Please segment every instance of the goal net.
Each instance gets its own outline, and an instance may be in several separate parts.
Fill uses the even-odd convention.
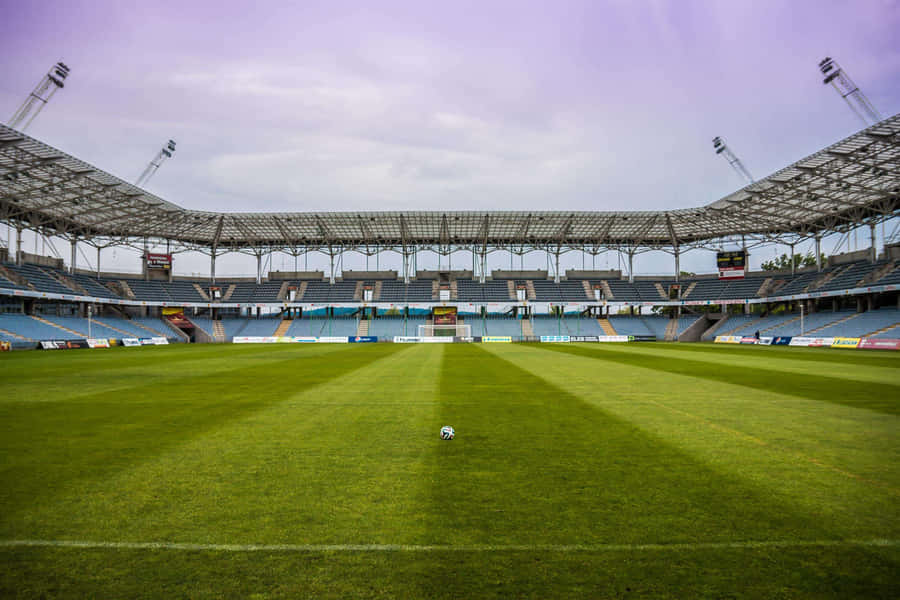
[[[471,325],[458,323],[456,324],[432,324],[418,325],[418,337],[471,337]]]

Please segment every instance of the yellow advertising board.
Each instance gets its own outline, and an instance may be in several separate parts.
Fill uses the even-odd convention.
[[[835,337],[830,347],[856,348],[859,345],[861,338]]]

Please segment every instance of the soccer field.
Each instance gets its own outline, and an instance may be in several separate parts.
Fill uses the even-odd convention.
[[[659,344],[320,344],[118,348],[107,351],[23,352],[0,356],[0,597],[194,598],[365,597],[616,597],[897,598],[900,586],[900,355],[852,350]],[[456,428],[455,441],[439,440],[442,424]]]

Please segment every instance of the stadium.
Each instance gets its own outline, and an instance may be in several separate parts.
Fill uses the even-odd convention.
[[[843,97],[866,124],[861,129],[756,181],[719,137],[714,144],[747,185],[710,203],[653,210],[489,210],[240,211],[195,209],[149,192],[145,183],[176,150],[171,139],[134,184],[24,131],[70,74],[59,61],[0,133],[0,295],[0,423],[0,593],[5,597],[785,597],[888,598],[900,594],[900,353],[900,113],[881,119],[855,85]],[[103,250],[126,249],[140,258],[139,273],[102,265]],[[256,276],[237,275],[221,267],[229,254],[254,257]],[[660,254],[672,262],[670,275],[642,273],[640,261]],[[850,78],[828,58],[819,65],[828,84]],[[206,273],[177,274],[179,261],[201,256]],[[699,273],[682,270],[684,255],[708,257]],[[754,269],[753,256],[783,251],[783,260]],[[365,256],[365,270],[347,269],[348,255]],[[326,268],[309,267],[309,256],[325,257]]]

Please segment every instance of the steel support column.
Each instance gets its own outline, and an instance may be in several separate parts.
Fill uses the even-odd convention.
[[[211,254],[210,278],[212,284],[216,284],[216,252],[214,248]]]
[[[816,233],[815,238],[815,256],[816,268],[819,273],[822,269],[821,250],[821,234]]]
[[[555,260],[555,267],[554,282],[558,285],[560,281],[559,264],[559,257],[560,255],[558,251],[554,254]]]
[[[790,244],[790,261],[791,275],[794,276],[796,268],[795,261],[795,244]]]
[[[680,278],[680,252],[677,244],[674,248],[675,273],[675,283],[679,282]]]
[[[69,269],[70,275],[75,273],[77,257],[77,237],[73,236],[71,240],[71,256]]]
[[[97,263],[96,274],[98,279],[100,278],[101,270],[101,247],[97,245]]]
[[[22,227],[17,225],[16,230],[16,236],[15,263],[17,266],[21,266],[23,262],[22,251]]]
[[[876,236],[876,226],[874,222],[870,222],[869,226],[870,226],[871,261],[871,262],[875,263],[877,259]]]
[[[628,258],[629,282],[632,283],[634,282],[633,265],[634,250],[630,249],[627,253],[628,254]]]
[[[261,285],[262,262],[262,253],[258,252],[256,256],[257,258],[257,268],[256,283]]]

